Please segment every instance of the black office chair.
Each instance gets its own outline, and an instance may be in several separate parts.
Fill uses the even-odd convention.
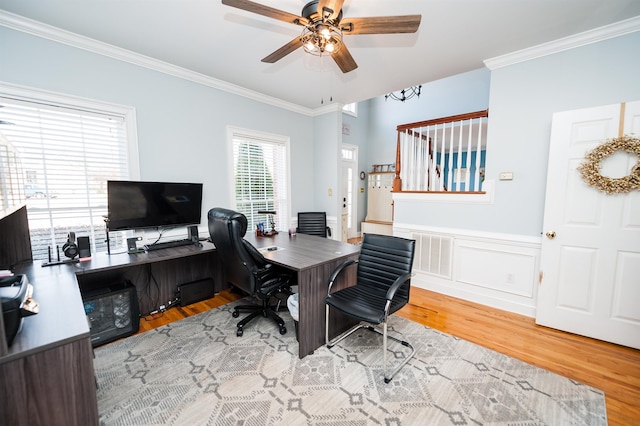
[[[326,298],[326,326],[325,337],[326,345],[330,348],[360,328],[365,328],[383,335],[384,371],[384,382],[389,383],[396,373],[408,362],[415,352],[414,348],[407,342],[388,335],[387,330],[388,317],[409,302],[410,282],[415,249],[415,240],[376,234],[365,234],[363,240],[358,260],[347,260],[335,269],[330,278],[328,294]],[[329,339],[329,319],[330,307],[361,321],[353,327],[331,341]],[[411,352],[389,375],[387,371],[387,338],[394,340],[409,348]],[[356,284],[331,293],[331,289],[336,279],[343,270],[353,264],[357,265]],[[382,331],[368,324],[383,325]]]
[[[241,213],[232,210],[221,208],[213,208],[208,213],[208,224],[210,236],[220,260],[227,282],[261,301],[261,305],[244,305],[236,306],[232,314],[235,318],[239,317],[241,311],[252,313],[237,323],[237,335],[242,337],[244,325],[258,316],[271,317],[279,327],[280,334],[284,335],[286,331],[285,323],[277,313],[277,305],[270,304],[270,300],[280,293],[291,293],[290,285],[291,275],[287,272],[268,262],[257,249],[243,238],[247,230],[247,217]]]
[[[327,225],[325,212],[298,212],[298,222],[296,232],[301,234],[314,235],[326,238],[327,236],[331,236],[331,230]]]

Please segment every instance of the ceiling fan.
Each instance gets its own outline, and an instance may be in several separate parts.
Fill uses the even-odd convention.
[[[421,20],[421,15],[388,16],[356,18],[343,18],[342,8],[344,0],[312,0],[304,6],[300,16],[247,0],[222,0],[223,4],[240,9],[303,27],[302,34],[264,58],[261,62],[274,63],[301,47],[307,52],[317,55],[329,54],[334,60],[343,73],[348,73],[358,67],[351,54],[342,40],[342,35],[413,33],[417,31]]]

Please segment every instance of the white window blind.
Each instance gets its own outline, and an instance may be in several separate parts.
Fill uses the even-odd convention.
[[[286,138],[280,138],[270,137],[257,133],[233,131],[232,136],[234,177],[235,205],[236,210],[245,214],[248,220],[248,232],[255,230],[257,224],[263,222],[268,231],[268,217],[257,211],[276,211],[275,220],[277,229],[288,229],[289,219],[289,209],[288,146]]]
[[[129,179],[127,135],[124,116],[111,113],[59,105],[0,95],[0,120],[6,124],[0,124],[0,139],[4,139],[17,158],[14,167],[21,178],[20,198],[26,202],[34,260],[47,259],[50,247],[53,259],[57,259],[56,246],[63,260],[62,248],[71,230],[77,236],[90,236],[92,252],[106,251],[106,234],[104,217],[107,213],[107,180]]]

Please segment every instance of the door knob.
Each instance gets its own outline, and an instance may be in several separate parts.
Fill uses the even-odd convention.
[[[547,238],[552,239],[554,239],[556,235],[556,232],[555,231],[551,231],[546,233]]]

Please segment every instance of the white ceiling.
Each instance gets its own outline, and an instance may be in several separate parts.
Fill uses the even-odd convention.
[[[343,9],[344,17],[359,17],[422,14],[421,26],[416,34],[364,35],[345,36],[346,43],[359,68],[344,75],[329,57],[319,58],[299,49],[274,64],[261,63],[261,59],[299,35],[301,27],[226,6],[215,0],[0,0],[0,9],[198,73],[205,79],[211,78],[313,110],[333,102],[348,103],[367,99],[400,89],[483,67],[486,60],[635,17],[640,15],[640,0],[346,0]],[[256,1],[293,14],[300,14],[306,0],[258,0]],[[3,22],[21,20],[5,13]]]

